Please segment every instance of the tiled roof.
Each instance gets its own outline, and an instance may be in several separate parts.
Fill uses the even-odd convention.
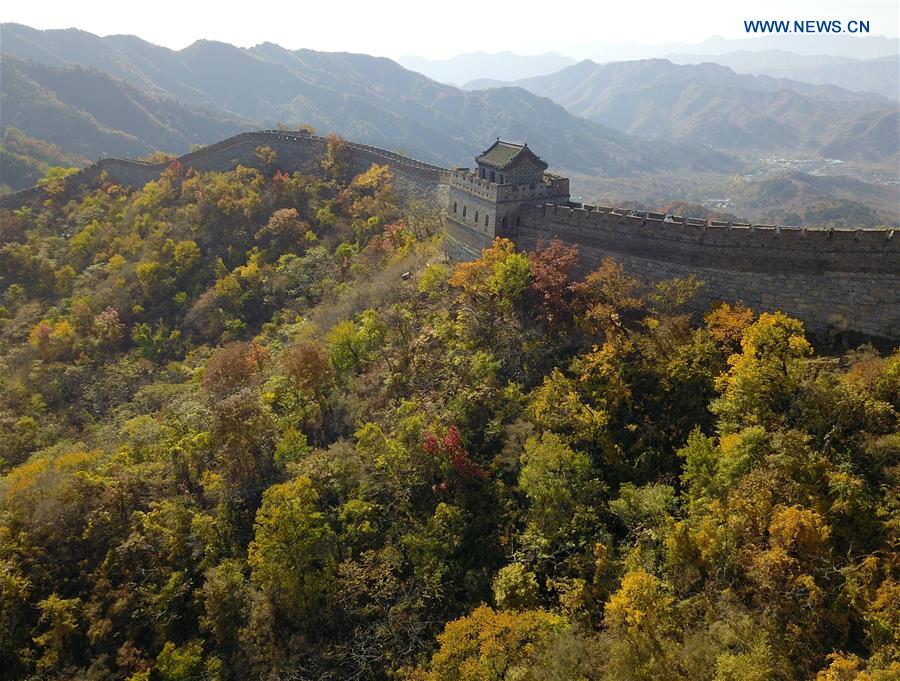
[[[499,140],[476,159],[480,163],[486,163],[500,168],[504,167],[517,157],[521,153],[524,148],[524,144],[517,144]]]
[[[482,153],[476,160],[480,164],[488,165],[498,169],[503,169],[509,166],[524,153],[531,157],[546,168],[546,164],[541,161],[526,145],[502,140],[499,139],[489,148]]]

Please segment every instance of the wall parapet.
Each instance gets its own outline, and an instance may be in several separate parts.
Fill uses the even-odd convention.
[[[455,187],[486,200],[499,202],[526,201],[545,199],[558,199],[569,195],[569,179],[545,173],[542,182],[531,184],[503,183],[492,182],[481,177],[467,168],[456,168],[451,171],[449,180],[450,186]]]
[[[742,301],[757,311],[781,311],[802,320],[813,334],[825,338],[848,331],[892,341],[900,340],[900,240],[893,229],[870,230],[790,227],[694,219],[648,212],[621,211],[607,207],[576,204],[531,203],[521,207],[514,235],[518,249],[531,250],[555,237],[577,248],[582,274],[594,269],[604,257],[612,257],[632,275],[650,280],[695,275],[705,283],[696,304],[703,311],[718,300]]]
[[[892,229],[845,229],[798,227],[705,220],[645,212],[619,211],[609,207],[574,204],[566,205],[548,203],[523,207],[522,218],[538,229],[542,224],[550,236],[578,231],[589,237],[608,242],[610,247],[637,254],[665,248],[670,250],[669,257],[694,261],[703,260],[705,265],[756,271],[770,271],[781,268],[785,271],[851,271],[900,273],[900,236]]]
[[[238,148],[255,143],[261,145],[273,143],[303,146],[324,153],[328,138],[307,133],[277,130],[260,130],[240,133],[175,158],[177,162],[186,167],[216,160],[217,154],[232,148]],[[168,162],[154,163],[139,159],[111,158],[100,159],[66,178],[67,191],[98,181],[103,171],[109,172],[117,182],[132,185],[141,185],[157,177],[167,166]],[[392,168],[437,184],[446,184],[449,180],[450,170],[437,165],[418,160],[392,151],[368,145],[348,141],[347,145],[355,157],[378,163],[389,164]],[[35,186],[0,196],[0,207],[13,209],[45,198],[44,187]]]

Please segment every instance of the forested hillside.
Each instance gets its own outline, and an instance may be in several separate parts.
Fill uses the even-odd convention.
[[[518,86],[562,104],[572,113],[643,138],[699,143],[726,150],[803,150],[846,161],[862,161],[896,167],[900,146],[900,127],[897,103],[875,94],[853,92],[829,85],[815,85],[771,77],[736,73],[727,67],[707,62],[693,65],[675,64],[663,58],[604,64],[586,60],[555,73],[501,84]],[[474,82],[466,87],[497,87],[497,82]]]
[[[255,127],[272,128],[281,122],[311,125],[323,134],[334,131],[358,142],[368,143],[448,166],[467,163],[497,137],[527,141],[557,167],[610,175],[626,175],[651,168],[662,170],[737,172],[743,163],[699,144],[649,143],[571,114],[560,105],[518,87],[473,94],[429,79],[388,59],[362,54],[287,49],[268,42],[244,49],[223,42],[200,40],[177,52],[130,36],[101,37],[74,29],[41,31],[6,22],[0,25],[4,54],[18,57],[11,64],[31,63],[29,68],[60,86],[62,93],[47,85],[50,95],[14,86],[18,80],[2,85],[12,126],[12,112],[31,108],[55,98],[65,102],[73,84],[86,79],[93,83],[104,78],[104,95],[127,106],[90,109],[98,119],[115,111],[127,122],[113,126],[136,136],[131,142],[174,154],[186,153],[189,141],[209,144],[232,133],[244,121],[254,121]],[[190,139],[161,139],[159,130],[149,124],[144,110],[159,109],[163,123],[181,115],[186,120],[174,129]],[[230,124],[229,132],[187,136],[199,126],[187,113]],[[44,118],[36,117],[28,134],[63,145],[54,135],[64,134]],[[78,109],[98,105],[105,97],[86,97],[85,86],[74,88],[82,97]],[[70,136],[73,144],[92,139],[96,131],[86,130]],[[142,104],[132,109],[134,99]]]
[[[65,153],[55,145],[32,138],[14,127],[4,127],[0,133],[0,193],[33,186],[41,180],[52,167],[73,167],[87,164],[87,158]]]
[[[200,175],[173,163],[159,179],[134,192],[110,183],[67,203],[51,177],[47,203],[0,217],[0,679],[110,679],[136,681],[303,679],[516,681],[658,679],[733,681],[792,679],[889,681],[900,675],[900,588],[896,548],[900,523],[900,355],[864,346],[841,355],[811,347],[799,322],[780,314],[757,314],[734,301],[693,317],[685,309],[702,282],[687,279],[650,285],[630,278],[611,260],[582,280],[573,275],[577,253],[553,242],[527,255],[500,239],[477,261],[456,266],[443,260],[439,217],[422,206],[399,206],[385,166],[352,177],[343,141],[331,137],[320,175],[283,174],[271,149],[259,148],[256,166]]]
[[[32,137],[48,141],[70,154],[95,159],[99,157],[128,157],[161,151],[185,153],[194,142],[208,144],[252,126],[248,120],[227,114],[218,114],[188,107],[170,98],[149,96],[124,82],[93,69],[79,68],[54,68],[4,55],[2,61],[2,83],[3,127],[17,127]]]

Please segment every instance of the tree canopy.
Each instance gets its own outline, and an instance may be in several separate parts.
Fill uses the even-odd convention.
[[[900,581],[896,548],[900,506],[900,351],[863,345],[849,352],[811,345],[800,322],[779,313],[758,314],[733,300],[698,312],[696,279],[644,282],[610,259],[579,279],[576,250],[553,241],[526,255],[501,238],[470,264],[446,261],[435,217],[397,202],[389,169],[378,165],[354,176],[342,139],[331,137],[320,174],[284,173],[273,150],[259,147],[254,166],[203,174],[172,163],[159,179],[133,191],[110,182],[71,200],[51,191],[43,205],[0,214],[0,678],[147,681],[200,679],[547,680],[674,679],[720,681],[794,679],[885,681],[900,676]]]

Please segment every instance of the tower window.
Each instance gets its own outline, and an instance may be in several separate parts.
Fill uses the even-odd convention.
[[[464,204],[462,212],[462,215],[465,219],[467,211],[467,206],[465,205]]]
[[[453,206],[453,212],[456,213],[457,211],[457,203],[458,202],[454,201]]]
[[[487,213],[484,218],[484,223],[485,227],[487,227],[489,222],[489,216]]]
[[[478,211],[476,210],[474,214],[474,223],[478,224]]]

